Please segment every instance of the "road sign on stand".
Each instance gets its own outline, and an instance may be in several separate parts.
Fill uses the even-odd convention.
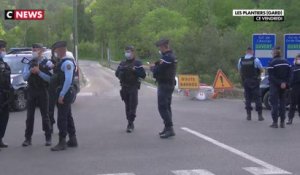
[[[284,48],[285,58],[291,63],[289,64],[293,64],[294,59],[296,56],[296,55],[300,54],[300,34],[285,34],[284,37]]]
[[[254,52],[254,56],[260,59],[261,63],[262,63],[263,67],[267,67],[273,56],[272,55],[272,49],[276,44],[276,35],[274,34],[253,34],[252,39],[252,45]]]
[[[232,83],[223,72],[220,68],[217,73],[214,81],[214,86],[213,84],[214,89],[221,90],[229,89],[233,89],[233,85]]]

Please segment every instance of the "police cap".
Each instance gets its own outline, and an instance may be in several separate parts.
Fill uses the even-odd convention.
[[[43,44],[39,43],[34,43],[33,45],[32,43],[32,48],[43,48]]]
[[[5,48],[7,43],[5,43],[7,42],[1,39],[0,40],[0,48]]]
[[[272,50],[279,50],[280,52],[281,47],[280,46],[276,46],[272,48],[274,49]]]
[[[158,47],[159,47],[163,45],[168,45],[169,44],[169,40],[165,38],[161,39],[154,44]]]
[[[65,41],[58,41],[54,43],[51,47],[51,49],[62,48],[68,47],[67,46],[67,42]]]
[[[126,52],[127,50],[134,51],[135,50],[134,47],[135,46],[129,45],[125,47]]]

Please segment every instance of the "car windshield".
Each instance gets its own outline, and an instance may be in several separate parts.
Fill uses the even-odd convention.
[[[4,57],[4,61],[10,66],[11,70],[11,74],[22,74],[24,68],[24,64],[21,62],[21,58],[10,58]]]

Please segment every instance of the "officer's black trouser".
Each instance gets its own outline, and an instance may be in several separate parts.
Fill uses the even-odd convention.
[[[3,107],[1,107],[2,105],[3,104],[7,102],[8,98],[6,94],[0,92],[0,138],[1,140],[4,137],[8,121],[9,117],[9,106],[8,104],[3,106]]]
[[[57,104],[58,113],[57,124],[59,131],[59,135],[61,138],[65,138],[69,133],[69,137],[75,136],[76,131],[74,121],[72,115],[71,107],[71,103],[64,102],[66,103],[62,104]]]
[[[56,104],[58,99],[57,98],[56,93],[54,88],[50,87],[49,90],[49,117],[51,125],[53,125],[55,122],[54,113]]]
[[[28,89],[27,108],[27,116],[26,123],[25,138],[27,139],[31,139],[33,132],[34,124],[34,120],[35,110],[37,106],[41,109],[40,110],[42,118],[42,122],[43,130],[45,133],[46,138],[51,136],[51,130],[49,117],[48,112],[48,108],[49,98],[48,89],[46,88],[36,89],[30,88]]]
[[[158,94],[158,109],[162,119],[163,119],[166,128],[167,127],[171,127],[173,126],[172,117],[172,112],[171,108],[172,96],[174,90],[174,86],[173,85],[165,84],[159,84],[158,87],[157,96]]]
[[[272,111],[271,110],[273,122],[275,123],[279,122],[278,121],[279,116],[281,120],[280,122],[284,122],[285,120],[286,101],[286,90],[281,89],[280,86],[275,85],[271,83],[270,84],[270,100]]]
[[[247,79],[245,80],[244,81],[244,90],[245,104],[245,108],[248,112],[253,110],[252,109],[251,102],[254,101],[256,106],[256,111],[261,112],[262,112],[262,102],[260,89],[259,84],[260,86],[260,81],[256,79]]]
[[[298,107],[299,110],[300,106],[300,84],[295,86],[294,86],[291,91],[291,96],[290,94],[291,100],[290,107],[288,117],[290,118],[288,119],[293,119],[295,114],[295,112]]]
[[[125,105],[126,115],[128,122],[133,123],[136,117],[136,113],[138,102],[138,88],[136,87],[122,87],[123,95],[124,95],[123,98]]]

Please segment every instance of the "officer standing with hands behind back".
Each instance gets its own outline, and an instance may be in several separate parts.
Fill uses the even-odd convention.
[[[141,81],[140,83],[140,78],[144,79],[146,76],[146,74],[141,62],[141,61],[137,60],[135,50],[133,46],[127,46],[125,49],[125,54],[126,60],[121,62],[118,67],[115,73],[116,77],[118,77],[120,81],[121,87],[120,95],[125,104],[126,114],[126,115],[128,122],[126,132],[131,133],[134,129],[134,123],[136,116],[136,111],[138,103],[138,90],[140,89]]]
[[[58,113],[57,122],[59,133],[59,143],[50,150],[54,151],[59,151],[64,150],[68,147],[77,147],[78,145],[76,135],[76,131],[71,108],[72,99],[73,99],[76,92],[73,87],[75,67],[76,65],[73,59],[66,56],[67,48],[67,41],[57,41],[52,47],[56,58],[60,60],[57,66],[57,72],[51,78],[57,80],[51,80],[51,83],[55,83],[56,90],[57,88],[56,94],[58,101],[57,105]],[[69,135],[69,140],[70,141],[66,142],[66,136]]]
[[[247,114],[247,120],[251,120],[251,114],[252,108],[251,104],[252,100],[254,101],[256,106],[256,110],[258,113],[258,119],[259,121],[263,121],[264,119],[262,115],[262,102],[260,92],[260,76],[263,71],[263,67],[259,59],[254,57],[253,55],[253,51],[251,47],[248,47],[245,56],[241,57],[238,63],[238,69],[240,73],[241,78],[244,89],[245,103],[245,107]]]
[[[8,147],[8,145],[2,142],[4,141],[2,140],[5,134],[6,129],[9,117],[9,108],[10,96],[11,82],[10,80],[11,70],[9,66],[5,61],[4,63],[3,57],[5,56],[6,52],[6,43],[4,40],[0,40],[0,148],[4,148]]]
[[[283,128],[285,127],[286,97],[286,90],[288,89],[288,85],[290,77],[290,66],[287,60],[282,58],[281,55],[280,47],[276,47],[272,49],[273,60],[269,63],[268,70],[270,86],[270,94],[271,110],[273,122],[270,126],[272,128],[278,128],[278,119],[280,116],[280,127]]]
[[[51,146],[51,129],[49,117],[48,112],[48,105],[49,99],[48,88],[50,80],[50,76],[51,74],[47,65],[49,61],[42,55],[43,51],[43,44],[37,43],[32,45],[32,55],[33,57],[29,64],[26,64],[24,68],[23,75],[24,80],[28,82],[28,88],[27,111],[26,127],[25,134],[25,140],[22,145],[22,146],[26,147],[31,145],[31,139],[33,132],[34,124],[34,120],[35,110],[37,106],[39,106],[42,118],[43,131],[45,132],[46,141],[45,146]]]
[[[168,138],[176,135],[175,134],[173,127],[172,115],[171,104],[172,100],[172,96],[176,83],[175,79],[176,71],[176,67],[177,61],[175,56],[173,52],[169,46],[169,40],[167,39],[162,39],[158,41],[157,41],[155,45],[159,48],[159,52],[161,56],[160,60],[156,62],[154,66],[150,66],[153,73],[153,76],[156,80],[158,84],[158,89],[157,93],[158,99],[158,109],[162,119],[163,119],[164,123],[164,128],[159,134],[162,139]]]

